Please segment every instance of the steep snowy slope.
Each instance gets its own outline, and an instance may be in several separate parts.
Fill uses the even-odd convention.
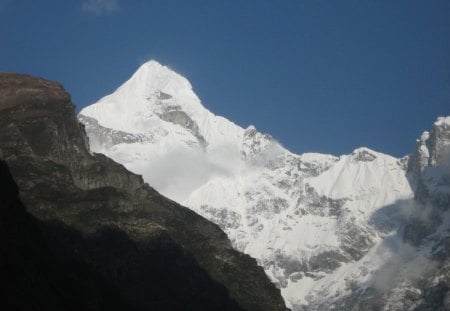
[[[229,161],[240,161],[239,146],[243,140],[244,130],[224,118],[216,116],[204,108],[187,80],[174,72],[154,61],[150,61],[140,67],[136,73],[113,94],[102,98],[99,102],[80,111],[80,120],[85,123],[94,151],[107,154],[130,169],[143,175],[146,180],[162,193],[182,203],[191,192],[210,179],[210,175],[226,173],[231,170],[236,170],[235,164]]]
[[[373,286],[375,272],[395,253],[394,245],[402,226],[398,214],[406,203],[413,199],[414,173],[407,173],[407,158],[399,159],[365,148],[358,148],[349,155],[337,156],[318,154],[292,154],[268,135],[260,133],[252,126],[244,129],[221,117],[214,115],[203,106],[187,80],[154,60],[142,65],[133,76],[113,93],[81,111],[78,119],[85,124],[92,151],[103,153],[123,164],[130,170],[143,175],[145,180],[163,194],[185,205],[221,226],[233,242],[236,248],[257,258],[273,281],[278,283],[287,302],[295,309],[307,308],[314,309],[323,304],[341,300],[353,293]]]

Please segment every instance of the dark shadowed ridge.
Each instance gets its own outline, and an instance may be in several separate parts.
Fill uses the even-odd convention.
[[[75,109],[68,94],[59,83],[24,75],[0,74],[0,133],[1,183],[9,186],[1,188],[0,225],[1,231],[0,260],[1,286],[6,289],[0,302],[8,309],[112,310],[286,310],[279,291],[269,280],[253,258],[233,250],[227,237],[218,227],[191,211],[162,196],[142,181],[142,177],[129,172],[122,166],[102,155],[90,153],[83,126],[76,120]]]

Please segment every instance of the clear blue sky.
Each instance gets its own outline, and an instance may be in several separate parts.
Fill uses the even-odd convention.
[[[450,115],[450,0],[354,0],[350,1],[300,0],[269,1],[259,0],[147,0],[52,0],[0,0],[0,71],[28,73],[63,82],[79,109],[110,93],[123,82],[145,61],[153,58],[186,76],[207,108],[245,127],[253,123],[260,131],[269,133],[289,149],[297,153],[310,151],[338,154],[348,153],[357,147],[364,146],[398,156],[410,153],[420,132],[430,128],[438,115]]]

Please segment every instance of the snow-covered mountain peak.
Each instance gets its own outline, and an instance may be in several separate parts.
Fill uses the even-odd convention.
[[[186,93],[192,92],[192,86],[188,80],[166,66],[162,65],[156,61],[152,60],[141,65],[137,71],[132,76],[118,91],[125,89],[127,92],[132,91],[135,95],[138,93],[143,93],[148,96],[150,96],[156,93],[161,92],[168,94],[174,97],[187,95]]]
[[[81,110],[80,115],[96,119],[100,125],[108,128],[132,134],[139,134],[158,131],[165,127],[160,122],[168,122],[180,126],[194,127],[191,131],[198,132],[198,120],[202,118],[206,110],[192,89],[191,85],[187,79],[167,67],[152,60],[140,66],[134,74],[112,94],[104,97],[96,103]],[[197,132],[192,134],[198,137]]]
[[[217,224],[226,232],[236,248],[256,258],[272,279],[279,284],[288,303],[296,311],[310,306],[312,310],[330,309],[319,305],[323,302],[344,301],[349,293],[357,294],[370,285],[370,281],[393,253],[389,246],[390,237],[397,234],[395,220],[390,213],[401,208],[414,197],[410,175],[407,171],[407,161],[418,179],[425,168],[436,163],[442,168],[449,154],[450,140],[450,118],[439,118],[430,133],[425,133],[418,142],[416,152],[413,156],[400,159],[363,147],[355,149],[351,154],[337,156],[317,153],[294,154],[287,150],[271,136],[260,132],[252,124],[245,129],[222,117],[214,115],[204,107],[185,78],[153,60],[138,68],[137,72],[115,92],[81,111],[78,119],[85,124],[92,151],[106,154],[132,171],[143,175],[145,181],[163,194],[184,205]],[[433,186],[450,179],[444,174],[434,174],[434,165],[422,179],[424,184]],[[439,193],[447,193],[447,188],[439,187]]]

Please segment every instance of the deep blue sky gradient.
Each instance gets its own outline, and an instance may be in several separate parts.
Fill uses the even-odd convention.
[[[187,77],[205,106],[214,113],[225,117],[244,127],[253,124],[261,131],[269,133],[293,152],[320,152],[338,154],[348,153],[361,145],[397,156],[409,153],[423,130],[429,129],[438,115],[450,115],[450,0],[342,0],[287,0],[281,1],[239,0],[135,0],[119,1],[117,10],[105,13],[82,10],[84,0],[59,1],[55,0],[0,0],[0,71],[28,73],[63,82],[79,109],[112,92],[122,83],[146,60],[155,59]]]

